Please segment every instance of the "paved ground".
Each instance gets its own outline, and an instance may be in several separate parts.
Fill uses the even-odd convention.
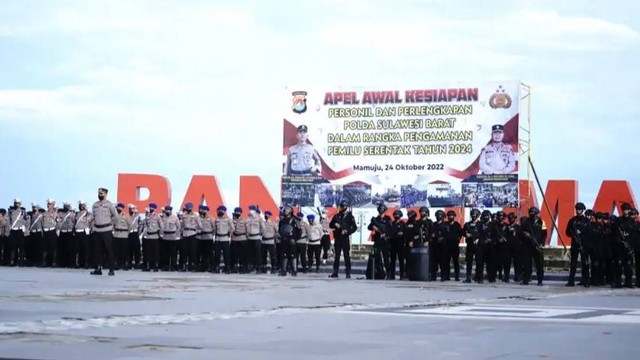
[[[0,358],[37,359],[141,359],[328,359],[549,359],[631,359],[640,356],[637,344],[640,327],[640,289],[565,288],[562,283],[549,282],[544,287],[496,284],[470,285],[459,283],[429,283],[329,279],[324,275],[301,275],[296,278],[265,275],[225,275],[166,273],[120,272],[114,277],[91,277],[87,271],[0,268]]]

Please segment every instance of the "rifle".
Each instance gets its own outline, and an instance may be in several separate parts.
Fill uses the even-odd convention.
[[[525,237],[526,237],[530,240],[531,244],[536,250],[537,252],[542,253],[542,248],[540,244],[538,243],[536,233],[537,233],[534,228],[533,224],[534,224],[530,217],[527,220],[529,231],[529,232],[524,231]]]
[[[499,243],[506,243],[507,241],[507,240],[502,229],[502,223],[498,224],[497,223],[496,231],[499,237],[498,240]]]
[[[625,231],[624,232],[621,230],[619,225],[618,224],[617,229],[620,235],[620,241],[623,245],[629,256],[629,259],[633,259],[634,255],[633,251],[628,243],[626,239],[629,234]]]

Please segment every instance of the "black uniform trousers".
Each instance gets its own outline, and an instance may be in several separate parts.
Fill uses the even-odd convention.
[[[443,269],[443,278],[446,280],[450,280],[451,267],[451,263],[453,263],[454,273],[454,278],[457,282],[459,280],[460,268],[459,260],[460,254],[460,250],[459,241],[455,240],[448,240],[445,244],[445,259]]]
[[[388,275],[390,279],[395,279],[396,260],[398,261],[399,271],[399,275],[402,280],[405,276],[405,259],[404,238],[392,238],[390,245],[390,253],[389,268]]]
[[[322,259],[327,261],[328,257],[328,253],[331,247],[331,242],[330,235],[326,234],[324,235],[323,235],[321,239],[322,253]]]
[[[91,241],[89,235],[84,231],[76,231],[74,234],[75,239],[78,246],[78,260],[79,266],[86,269],[90,267],[92,263],[91,261],[92,255]]]
[[[214,246],[214,250],[213,267],[215,272],[220,271],[220,260],[222,255],[224,263],[224,272],[229,273],[232,267],[231,264],[231,255],[230,240],[225,240],[223,241],[215,241]]]
[[[280,268],[280,275],[286,275],[287,271],[291,271],[292,276],[297,274],[297,265],[296,261],[297,255],[297,245],[294,240],[290,239],[283,239],[280,245],[282,246],[282,262]]]
[[[214,255],[214,239],[197,239],[197,246],[198,252],[197,257],[198,271],[213,271],[212,263],[212,259]]]
[[[128,236],[129,257],[129,262],[133,268],[141,263],[141,244],[138,232],[130,232]]]
[[[197,257],[198,251],[198,241],[195,234],[191,236],[183,237],[180,241],[180,254],[179,258],[180,268],[183,270],[195,270],[198,265]]]
[[[577,269],[578,256],[580,257],[581,265],[581,283],[587,285],[591,285],[591,271],[590,273],[591,266],[592,256],[593,258],[594,247],[589,245],[579,245],[575,243],[570,247],[570,269],[568,283],[573,285],[575,281],[575,276]]]
[[[472,242],[467,242],[465,254],[466,274],[466,278],[465,282],[472,282],[472,276],[474,260],[475,258],[477,262],[477,245]]]
[[[520,245],[518,241],[509,240],[503,244],[501,258],[503,270],[503,282],[509,282],[510,278],[511,267],[513,264],[514,274],[514,281],[519,282],[521,279],[522,273],[521,275],[522,270],[520,250]]]
[[[336,237],[334,240],[334,252],[335,250],[333,269],[333,274],[337,275],[339,271],[340,261],[341,254],[344,254],[345,272],[346,274],[350,275],[351,271],[350,246],[350,241],[348,237]]]
[[[296,243],[296,259],[299,258],[300,260],[302,272],[306,272],[307,268],[307,254],[308,244],[306,243]]]
[[[232,240],[230,245],[231,259],[231,267],[234,271],[243,272],[247,272],[247,248],[248,244],[247,240]]]
[[[24,232],[21,230],[11,230],[9,236],[9,260],[8,262],[10,266],[21,265],[24,257]]]
[[[247,248],[248,266],[253,268],[253,270],[257,271],[261,271],[262,263],[262,254],[261,247],[262,245],[261,240],[247,240]]]
[[[43,266],[51,266],[56,267],[58,260],[58,238],[57,234],[55,230],[48,231],[43,231],[43,244],[41,248],[43,252]]]
[[[36,232],[31,232],[25,245],[28,262],[32,265],[40,264],[42,260],[41,258],[42,254],[40,250],[40,247],[42,243],[42,233],[38,231]]]
[[[94,261],[96,269],[100,269],[103,267],[108,267],[110,271],[115,269],[115,264],[113,248],[113,236],[111,231],[104,231],[102,232],[95,232],[92,234],[93,238],[93,244],[95,257]]]
[[[145,244],[144,251],[144,258],[143,256],[144,268],[147,270],[157,270],[159,265],[159,246],[160,239],[151,239],[147,238],[143,240]]]
[[[498,270],[499,265],[501,265],[498,254],[499,250],[495,240],[492,241],[484,245],[484,253],[483,259],[486,267],[487,273],[487,278],[490,283],[494,283],[496,281]]]
[[[162,248],[162,270],[169,271],[177,271],[179,266],[178,261],[178,249],[180,244],[180,240],[165,240],[161,240]]]
[[[431,241],[429,245],[429,266],[430,280],[433,281],[437,280],[438,270],[440,270],[440,275],[442,280],[446,279],[445,278],[445,260],[446,259],[444,242]]]
[[[613,264],[614,274],[614,287],[622,287],[622,277],[624,274],[624,286],[629,288],[632,284],[632,274],[633,276],[632,264],[634,257],[633,250],[621,241],[616,241],[614,248]]]
[[[114,251],[116,263],[115,266],[118,269],[124,268],[128,267],[128,263],[127,259],[129,258],[128,254],[129,250],[128,241],[129,243],[128,235],[127,233],[126,237],[113,237],[114,247]]]
[[[308,242],[307,246],[308,268],[312,268],[315,264],[316,270],[318,273],[321,262],[321,255],[322,247],[319,241],[316,242]]]
[[[523,258],[522,263],[523,266],[522,283],[526,285],[531,281],[532,274],[533,268],[534,263],[536,267],[536,272],[538,283],[542,283],[544,275],[544,260],[542,248],[536,248],[529,244],[523,244],[522,249],[522,254]]]

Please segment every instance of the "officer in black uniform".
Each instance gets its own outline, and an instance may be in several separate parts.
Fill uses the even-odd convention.
[[[547,236],[547,230],[546,226],[539,215],[539,210],[535,207],[531,207],[528,212],[528,216],[521,219],[521,224],[523,259],[523,277],[522,284],[527,286],[530,281],[532,273],[532,262],[535,263],[537,275],[538,285],[543,285],[544,267],[543,247]]]
[[[417,223],[418,227],[418,236],[419,238],[417,244],[414,240],[414,246],[428,246],[431,244],[433,236],[433,221],[429,219],[430,211],[426,206],[419,207],[419,213],[420,217]],[[434,281],[437,274],[437,260],[434,255],[434,253],[430,248],[429,253],[429,276],[430,280]]]
[[[640,289],[640,223],[637,221],[638,217],[638,209],[632,208],[629,213],[631,218],[633,219],[633,224],[631,238],[632,245],[634,249],[635,273],[635,286]]]
[[[491,277],[493,269],[490,257],[490,247],[493,246],[493,236],[494,228],[491,216],[493,216],[489,210],[484,210],[481,215],[480,221],[478,224],[478,233],[479,233],[476,251],[476,259],[475,282],[482,284],[484,280],[485,265],[487,269],[488,280],[491,282],[495,282],[495,273],[493,273],[493,281],[491,281]]]
[[[399,268],[399,275],[401,280],[403,280],[405,276],[405,241],[406,223],[402,221],[403,213],[401,210],[395,210],[393,214],[393,220],[391,226],[390,253],[390,264],[389,268],[390,270],[389,274],[390,279],[395,279],[396,258],[398,260]]]
[[[386,279],[391,279],[391,275],[393,271],[390,267],[389,256],[389,242],[391,235],[391,218],[384,213],[389,209],[382,203],[377,206],[378,216],[372,217],[368,226],[368,230],[374,232],[373,237],[373,246],[374,264],[373,268],[374,274],[373,278],[378,278],[374,275],[380,273],[385,274]]]
[[[348,209],[346,201],[342,200],[339,205],[339,211],[331,218],[330,227],[334,233],[334,260],[333,273],[328,277],[337,278],[339,269],[340,259],[340,254],[344,252],[345,264],[345,270],[346,278],[350,278],[351,269],[350,252],[350,237],[357,229],[357,225],[355,219],[352,214]]]
[[[575,286],[575,277],[577,266],[578,257],[580,257],[581,263],[581,282],[585,287],[589,287],[591,283],[590,269],[593,251],[592,237],[590,233],[591,228],[590,223],[590,219],[585,216],[584,212],[587,208],[582,202],[578,202],[575,206],[576,215],[569,220],[566,231],[566,235],[572,239],[570,251],[570,270],[568,283],[565,285],[571,287]]]
[[[446,281],[450,280],[450,265],[453,261],[454,273],[454,277],[455,281],[459,281],[459,274],[460,270],[459,265],[460,248],[459,250],[460,240],[463,235],[462,228],[459,222],[455,221],[456,214],[454,210],[450,210],[446,213],[447,219],[446,224],[447,226],[445,238],[445,247],[443,275],[443,279]]]
[[[445,221],[445,212],[442,210],[437,210],[435,214],[436,220],[432,225],[432,229],[433,235],[430,244],[430,256],[434,261],[430,263],[430,272],[432,281],[437,279],[438,267],[440,270],[440,275],[441,281],[445,281],[449,276],[449,267],[445,264],[449,262],[445,254],[446,238],[448,231],[448,225]]]
[[[464,283],[472,283],[472,275],[474,258],[477,258],[477,250],[479,239],[479,234],[478,227],[479,223],[480,211],[474,208],[470,212],[471,220],[465,223],[463,230],[466,246],[465,258],[466,268],[466,278]]]
[[[631,243],[632,235],[634,231],[635,223],[634,219],[630,215],[631,207],[628,203],[624,203],[621,207],[623,214],[612,224],[614,230],[613,234],[616,240],[614,246],[613,258],[614,262],[614,288],[620,288],[623,286],[622,281],[622,276],[624,273],[624,287],[633,288],[632,279],[633,272],[632,269],[632,263],[634,256]]]
[[[418,247],[422,246],[420,239],[420,228],[418,220],[417,213],[413,210],[408,210],[407,215],[408,218],[406,223],[405,232],[404,254],[405,258],[405,266],[404,273],[408,275],[409,269],[411,265],[409,261],[409,256],[411,248],[415,246]]]
[[[506,234],[508,225],[505,221],[507,215],[502,211],[496,211],[496,220],[494,224],[494,236],[495,250],[493,256],[494,261],[497,272],[497,278],[504,281],[505,261],[508,255],[508,242]]]
[[[516,223],[517,217],[515,213],[512,212],[507,215],[507,222],[506,227],[503,227],[503,233],[506,238],[506,243],[504,255],[502,259],[503,263],[503,282],[508,283],[510,280],[510,271],[513,263],[514,275],[514,282],[521,282],[522,268],[521,261],[522,257],[521,250],[521,245],[519,237],[520,233],[520,226]]]
[[[286,206],[284,210],[284,216],[279,219],[278,230],[281,238],[282,256],[279,276],[286,276],[288,269],[291,269],[291,275],[296,277],[297,273],[297,262],[296,264],[297,252],[296,239],[300,238],[301,228],[298,219],[294,216],[292,207]]]

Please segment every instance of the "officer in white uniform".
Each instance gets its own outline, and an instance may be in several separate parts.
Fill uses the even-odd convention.
[[[480,155],[479,165],[483,175],[502,174],[509,174],[514,171],[516,158],[511,146],[502,142],[504,135],[504,125],[492,125],[492,142],[483,148]]]
[[[290,147],[287,154],[286,175],[295,176],[319,176],[321,172],[321,160],[319,155],[312,144],[307,143],[308,129],[306,125],[300,125],[297,129],[297,133],[298,143]]]

